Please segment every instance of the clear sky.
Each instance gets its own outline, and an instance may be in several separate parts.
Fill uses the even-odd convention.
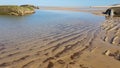
[[[42,6],[79,6],[77,7],[82,6],[95,6],[106,5],[119,4],[120,4],[120,0],[0,0],[0,5],[6,5],[10,4],[17,5],[26,4],[30,4]]]

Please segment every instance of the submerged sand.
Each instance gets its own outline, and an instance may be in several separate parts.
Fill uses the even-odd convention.
[[[26,40],[24,40],[17,44],[8,46],[9,42],[5,44],[0,43],[0,68],[120,68],[120,18],[119,17],[115,18],[106,18],[106,20],[102,23],[100,24],[96,23],[92,23],[86,22],[88,23],[82,22],[80,22],[76,24],[64,24],[55,26],[60,30],[55,33],[50,33],[44,36],[39,38],[40,37],[34,38],[30,38]],[[15,42],[11,43],[9,44],[15,44],[13,43]]]

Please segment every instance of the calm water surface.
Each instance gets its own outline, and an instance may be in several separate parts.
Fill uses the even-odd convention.
[[[17,41],[30,38],[36,38],[41,36],[45,36],[51,33],[57,31],[55,32],[59,31],[56,29],[60,26],[57,25],[74,25],[81,22],[94,24],[100,24],[103,20],[104,22],[104,17],[100,16],[98,16],[88,13],[77,12],[61,11],[40,10],[38,11],[34,14],[20,17],[18,16],[0,16],[0,42],[2,43],[11,42],[15,42],[17,39]]]

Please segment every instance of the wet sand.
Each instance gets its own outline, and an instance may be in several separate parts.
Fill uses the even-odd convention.
[[[12,39],[8,41],[2,41],[1,39],[0,48],[0,68],[120,68],[120,18],[111,18],[113,19],[107,18],[105,21],[94,20],[94,17],[91,19],[95,21],[86,21],[73,20],[73,21],[69,19],[68,23],[67,24],[66,21],[60,21],[65,23],[59,24],[61,23],[56,24],[52,29],[49,29],[49,27],[47,32],[43,32],[42,35],[37,35],[31,34],[31,36],[29,37],[20,38]]]

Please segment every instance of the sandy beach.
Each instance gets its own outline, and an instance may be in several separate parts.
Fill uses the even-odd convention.
[[[12,38],[13,33],[17,35],[17,31],[16,33],[12,32],[8,32],[9,35],[4,35],[4,33],[6,29],[3,29],[0,34],[1,39],[0,40],[0,68],[120,68],[120,18],[118,17],[109,18],[105,18],[105,20],[100,21],[99,17],[103,17],[104,19],[104,16],[94,15],[95,17],[92,17],[93,14],[91,13],[97,13],[95,12],[90,13],[90,14],[92,18],[87,20],[84,20],[84,17],[79,17],[81,18],[76,19],[72,18],[72,14],[70,19],[69,16],[65,19],[67,20],[61,19],[64,17],[58,18],[59,22],[63,22],[62,23],[58,23],[53,26],[45,26],[47,31],[48,32],[44,31],[46,29],[41,30],[42,27],[37,30],[42,33],[38,34],[35,33],[38,33],[34,31],[34,29],[32,33],[32,28],[28,28],[31,30],[28,34],[24,35],[19,35],[22,31],[20,33],[20,29],[17,29],[19,30],[18,36],[13,36]],[[79,19],[82,18],[83,18],[83,21]],[[96,21],[96,17],[96,16],[98,17]],[[25,30],[21,29],[22,30],[26,32]],[[73,17],[75,15],[74,13]]]

